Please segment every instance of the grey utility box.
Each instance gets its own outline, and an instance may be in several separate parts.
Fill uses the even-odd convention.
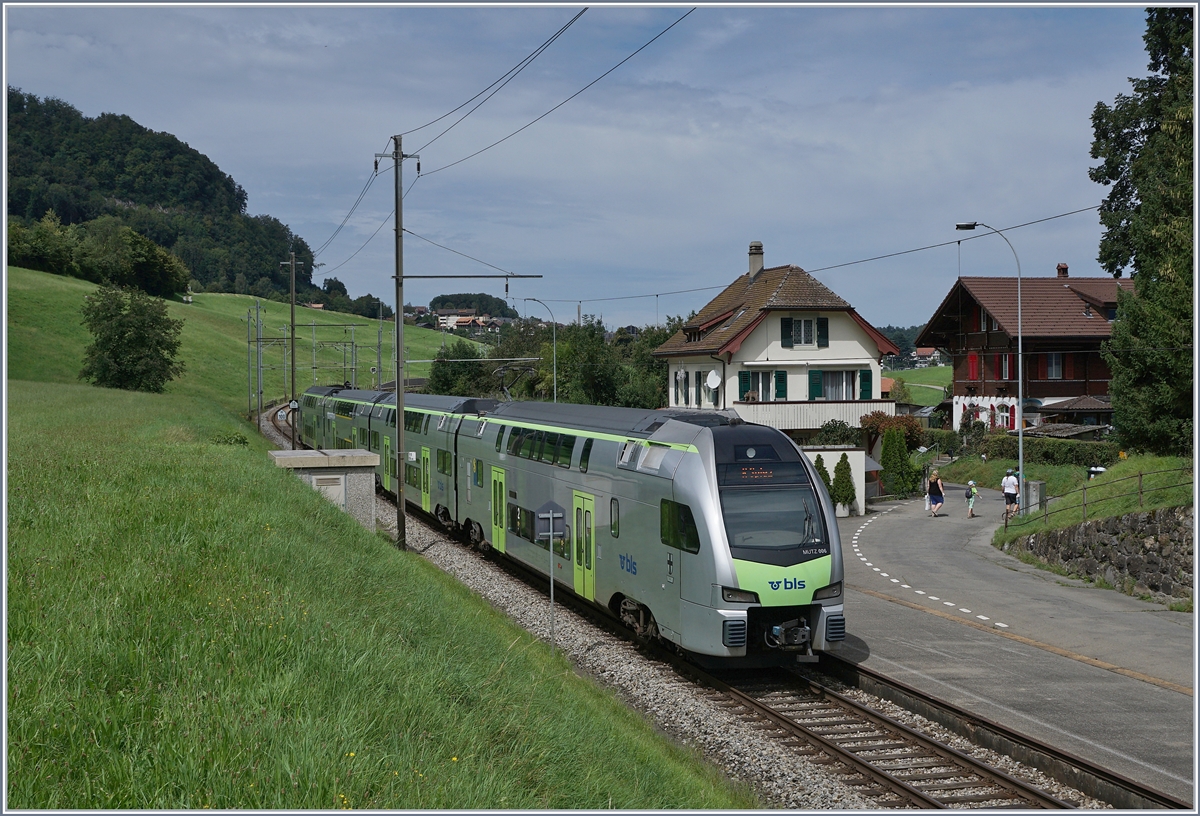
[[[376,530],[375,509],[375,473],[380,461],[379,455],[362,449],[336,449],[332,450],[287,450],[271,451],[270,455],[278,467],[292,469],[298,477],[325,495],[329,500],[349,513],[371,532]]]
[[[1026,514],[1032,513],[1036,510],[1044,510],[1047,501],[1046,488],[1046,482],[1035,480],[1025,480],[1025,494],[1022,499],[1022,512]]]

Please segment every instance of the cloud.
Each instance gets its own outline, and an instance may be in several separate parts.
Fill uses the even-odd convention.
[[[641,53],[547,118],[478,157],[416,181],[403,207],[407,229],[508,270],[545,277],[510,283],[510,294],[567,302],[726,284],[745,269],[748,242],[763,240],[768,263],[794,263],[812,269],[957,238],[953,222],[972,218],[1003,227],[1098,203],[1105,191],[1087,179],[1091,108],[1127,90],[1126,77],[1145,73],[1142,10],[1119,8],[701,8]],[[392,135],[424,124],[464,102],[522,59],[578,11],[566,8],[272,7],[82,7],[7,8],[7,81],[28,92],[61,97],[92,117],[104,111],[125,113],[149,128],[171,132],[210,157],[247,189],[251,212],[270,212],[316,247],[334,233]],[[503,138],[579,90],[682,15],[685,9],[597,7],[590,10],[520,76],[444,137],[424,145],[453,119],[404,137],[405,151],[420,150],[425,174]],[[958,245],[816,274],[874,323],[912,324],[926,320],[958,274]],[[385,160],[364,204],[320,260],[356,294],[390,295],[394,240],[390,221],[350,260],[393,209],[391,162]],[[1100,231],[1093,213],[1014,232],[1025,274],[1051,274],[1057,261],[1091,273]],[[697,309],[713,295],[709,292],[583,305],[618,324],[644,322]],[[406,267],[427,275],[494,271],[410,237],[405,245]],[[1012,274],[1012,254],[995,236],[962,245],[963,273]],[[502,281],[411,281],[405,295],[417,304],[450,287],[504,294]],[[406,188],[417,178],[412,162],[404,164]]]

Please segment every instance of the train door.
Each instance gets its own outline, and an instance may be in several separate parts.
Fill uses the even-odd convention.
[[[421,452],[421,507],[423,511],[429,512],[431,504],[430,499],[430,449],[422,445]]]
[[[393,490],[391,474],[395,465],[391,452],[391,436],[385,428],[383,435],[383,470],[382,483],[385,490],[389,491]]]
[[[574,591],[588,600],[595,600],[594,549],[595,545],[594,534],[594,496],[574,490],[573,495],[574,537]]]
[[[505,509],[506,505],[505,472],[502,468],[492,466],[491,471],[491,522],[492,526],[491,535],[491,546],[501,553],[505,553]]]

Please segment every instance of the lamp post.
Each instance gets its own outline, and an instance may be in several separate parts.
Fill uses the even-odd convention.
[[[1008,245],[1015,258],[1017,267],[1017,297],[1018,385],[1018,403],[1016,417],[1018,432],[1018,507],[1021,514],[1026,513],[1025,500],[1025,473],[1023,463],[1023,412],[1024,408],[1023,391],[1023,345],[1022,322],[1021,271],[1019,258],[1012,244],[1002,232],[981,222],[965,222],[956,224],[956,230],[970,231],[980,226],[985,228],[1000,236]]]
[[[553,402],[557,403],[557,377],[556,354],[556,321],[552,312],[548,306],[543,302],[536,298],[527,298],[523,300],[537,302],[547,309],[550,314],[552,322],[552,342],[553,388]]]

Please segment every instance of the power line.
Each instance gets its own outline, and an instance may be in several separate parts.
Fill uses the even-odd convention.
[[[396,209],[393,208],[367,240],[353,253],[345,260],[325,273],[326,276],[343,266],[365,248],[394,214]],[[420,178],[416,177],[402,196],[402,201],[408,194]]]
[[[439,139],[477,110],[488,101],[530,64],[564,32],[588,10],[584,8],[573,18],[557,32],[530,55],[523,60],[515,69],[511,69],[509,74],[497,87],[496,82],[488,88],[495,87],[479,104],[469,110],[461,117],[432,139],[417,149],[416,153],[419,153],[434,142]],[[463,105],[460,105],[456,110],[462,109]],[[478,98],[479,94],[471,99]]]
[[[487,262],[453,249],[437,243],[406,228],[402,228],[404,232],[440,248],[494,269],[509,275],[515,274],[504,269]]]
[[[692,8],[682,16],[654,37],[604,73],[572,95],[522,127],[499,140],[467,156],[431,171],[427,172],[425,175],[436,173],[464,162],[506,141],[541,120],[579,95],[614,71],[630,59],[635,56],[696,10]]]
[[[490,85],[454,109],[423,125],[400,134],[401,136],[405,136],[430,126],[453,114],[486,93],[502,81],[506,83],[525,67],[552,43],[586,12],[589,8],[585,7],[564,26],[532,52]]]
[[[312,252],[314,258],[326,249],[339,234],[364,198],[369,190],[378,174],[376,170],[368,179],[354,203],[343,220],[328,239]]]
[[[960,243],[964,241],[987,237],[990,233],[981,234],[921,247],[853,261],[807,270],[810,274],[816,272],[825,271],[918,252]],[[1002,232],[1016,229],[1084,212],[1098,209],[1100,205],[1096,205],[1085,208],[999,229],[995,232]]]

